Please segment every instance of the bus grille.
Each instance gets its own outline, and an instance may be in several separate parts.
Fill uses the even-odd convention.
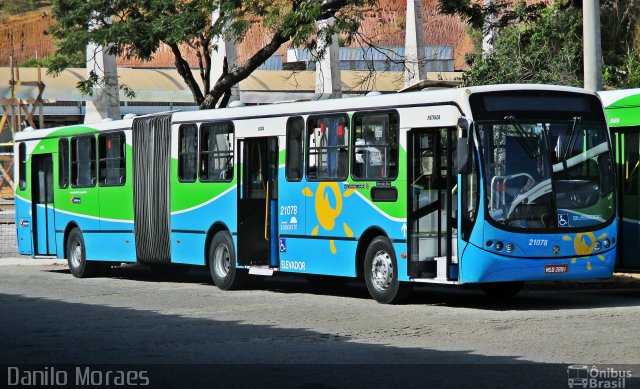
[[[134,208],[134,225],[137,262],[150,263],[167,263],[171,262],[170,239],[170,145],[171,115],[165,115],[135,119],[133,125],[133,144]]]

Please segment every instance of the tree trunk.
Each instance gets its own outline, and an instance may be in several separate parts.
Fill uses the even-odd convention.
[[[182,57],[180,50],[177,44],[173,43],[172,44],[168,44],[172,51],[174,55],[176,68],[179,74],[183,79],[189,88],[193,96],[196,103],[201,104],[204,98],[201,90],[197,82],[193,76],[189,63]]]
[[[200,105],[200,109],[209,109],[216,108],[216,105],[225,93],[229,92],[232,86],[246,78],[256,69],[277,51],[279,47],[289,39],[289,37],[284,37],[279,30],[267,45],[262,48],[244,64],[235,69],[233,72],[228,72],[221,77],[210,91],[206,95]]]

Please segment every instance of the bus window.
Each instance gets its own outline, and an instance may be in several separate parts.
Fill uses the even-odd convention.
[[[188,124],[186,125],[181,125],[179,129],[179,147],[178,170],[178,179],[182,182],[195,182],[197,173],[197,127],[193,124]]]
[[[353,169],[352,174],[353,178],[362,180],[373,179],[393,179],[397,178],[398,156],[398,138],[399,118],[397,113],[369,113],[355,116],[354,123]]]
[[[20,190],[25,190],[27,185],[26,178],[26,145],[24,142],[19,144],[19,186]]]
[[[59,187],[62,189],[67,188],[69,184],[69,142],[67,138],[62,138],[59,142],[59,147],[58,151],[59,155]]]
[[[336,180],[343,181],[347,179],[348,173],[348,120],[346,116],[338,115],[333,116],[319,117],[309,119],[307,130],[307,145],[308,149],[307,170],[307,178],[311,180]]]
[[[96,142],[94,136],[83,136],[81,137],[74,137],[71,141],[71,179],[72,187],[93,187],[96,183]]]
[[[296,117],[292,118],[289,118],[287,122],[286,143],[286,157],[285,166],[286,177],[288,181],[299,181],[302,179],[303,163],[303,151],[302,136],[304,128],[304,120],[300,117]]]
[[[231,181],[233,177],[233,153],[234,131],[231,123],[210,123],[208,124],[203,124],[200,129],[200,181],[205,182],[210,182]]]
[[[117,186],[124,185],[126,180],[126,173],[125,136],[123,132],[107,134],[100,135],[98,140],[99,146],[99,184],[102,186]]]

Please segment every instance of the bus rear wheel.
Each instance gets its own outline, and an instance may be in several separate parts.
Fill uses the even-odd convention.
[[[78,228],[74,228],[69,234],[67,241],[67,258],[70,271],[73,276],[77,278],[85,278],[94,276],[97,274],[101,264],[100,262],[92,262],[86,260],[86,250],[82,234]]]
[[[226,231],[219,231],[214,237],[211,242],[208,255],[210,272],[214,283],[217,287],[223,290],[230,290],[242,288],[246,282],[248,275],[245,269],[238,269],[236,266],[236,259],[233,241],[230,234]]]
[[[368,247],[365,255],[364,272],[365,282],[368,290],[373,299],[380,303],[387,304],[394,304],[402,302],[410,295],[411,287],[410,283],[400,282],[398,278],[398,271],[397,262],[394,250],[388,238],[384,237],[377,237],[372,241]]]

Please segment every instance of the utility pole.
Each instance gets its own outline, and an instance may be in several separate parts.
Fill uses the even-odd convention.
[[[602,59],[601,44],[600,21],[600,7],[599,0],[583,0],[583,26],[584,48],[584,88],[594,90],[602,90]]]
[[[88,78],[93,71],[102,81],[100,86],[93,87],[93,99],[86,102],[86,108],[84,124],[100,122],[106,119],[120,120],[120,106],[118,82],[116,59],[115,55],[109,54],[109,46],[103,46],[90,42],[86,49],[86,73]],[[93,30],[100,27],[97,14],[94,14],[94,18],[90,23],[89,30]],[[110,18],[107,23],[111,22]]]
[[[422,0],[407,0],[406,17],[405,52],[405,64],[404,77],[405,87],[412,85],[426,78],[425,65],[426,64],[425,57],[423,13]]]
[[[337,34],[332,34],[331,41],[329,45],[326,32],[318,35],[316,68],[315,75],[316,84],[315,85],[315,93],[321,95],[321,98],[342,98],[341,81],[341,76],[339,52],[339,38]],[[318,21],[317,26],[319,32],[333,25],[335,19],[331,18],[330,19]]]
[[[211,62],[211,66],[210,79],[214,85],[224,72],[225,60],[228,72],[234,71],[238,67],[237,51],[235,41],[221,36],[212,39]],[[240,100],[240,92],[239,85],[236,84],[231,87],[231,94],[229,100],[229,102]],[[220,10],[218,7],[212,14],[212,25],[214,25],[220,17]],[[209,92],[204,90],[205,94]]]

